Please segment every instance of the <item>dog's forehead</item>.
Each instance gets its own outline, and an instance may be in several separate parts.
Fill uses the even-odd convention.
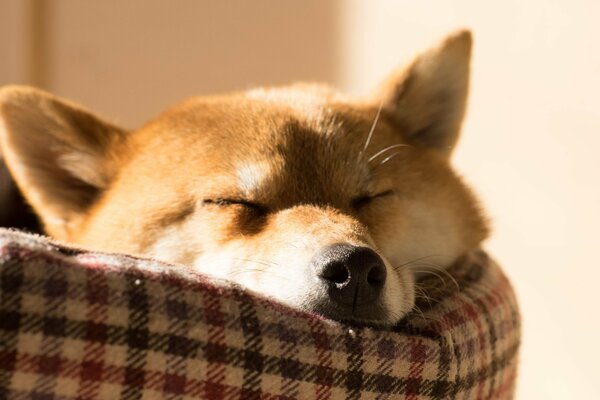
[[[268,129],[269,144],[261,149],[257,159],[247,159],[237,166],[238,176],[241,187],[247,190],[257,191],[275,187],[290,198],[312,196],[316,200],[328,197],[336,190],[342,195],[345,189],[354,193],[368,174],[359,161],[359,147],[352,136],[357,136],[353,124],[348,121],[348,114],[340,110],[338,106],[348,104],[347,98],[325,86],[304,84],[280,89],[256,89],[246,93],[247,98],[284,113],[283,118],[272,118],[273,125]]]
[[[250,160],[240,160],[235,167],[235,173],[237,180],[237,185],[240,191],[244,196],[249,197],[258,192],[263,191],[271,183],[273,172],[276,168],[273,164],[273,162]]]
[[[301,160],[310,159],[314,163],[324,160],[343,157],[340,153],[355,152],[353,142],[361,139],[356,135],[357,115],[348,116],[349,111],[353,108],[347,98],[326,86],[301,84],[287,87],[256,89],[237,95],[206,102],[201,101],[196,105],[176,114],[178,118],[185,121],[174,130],[183,134],[175,134],[174,140],[188,141],[192,147],[217,157],[226,168],[237,167],[238,161],[245,158],[257,160],[268,158],[271,163],[280,156],[281,162],[289,164]],[[256,167],[243,167],[246,176],[250,170],[265,169]],[[234,160],[236,165],[230,165],[229,160]]]
[[[310,197],[315,201],[324,201],[336,191],[343,197],[345,190],[354,194],[363,190],[368,180],[369,171],[361,161],[360,154],[373,117],[372,113],[358,111],[348,99],[324,86],[316,85],[299,85],[277,89],[258,89],[225,98],[207,99],[198,98],[169,113],[165,122],[159,121],[154,131],[144,136],[151,141],[160,140],[163,153],[186,154],[174,164],[170,155],[164,155],[170,164],[169,170],[182,169],[195,172],[197,177],[218,187],[235,183],[239,192],[252,198],[255,193],[271,197],[276,190],[280,198],[296,199]],[[153,164],[157,156],[153,152]]]

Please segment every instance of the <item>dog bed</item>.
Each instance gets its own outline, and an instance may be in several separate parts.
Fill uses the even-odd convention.
[[[520,337],[520,320],[513,290],[500,269],[482,252],[471,253],[449,270],[456,281],[434,276],[420,283],[429,297],[418,302],[418,309],[392,330],[353,328],[277,304],[230,283],[213,280],[180,266],[123,255],[87,252],[49,241],[43,237],[0,228],[0,398],[61,399],[193,399],[352,399],[365,398],[448,399],[504,399],[513,397]]]

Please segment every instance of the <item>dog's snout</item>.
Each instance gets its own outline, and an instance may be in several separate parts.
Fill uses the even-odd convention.
[[[330,298],[336,302],[351,306],[353,310],[358,306],[376,301],[380,295],[386,279],[387,272],[384,262],[376,252],[366,247],[359,247],[347,244],[337,244],[329,247],[316,256],[313,262],[318,278],[327,285]]]

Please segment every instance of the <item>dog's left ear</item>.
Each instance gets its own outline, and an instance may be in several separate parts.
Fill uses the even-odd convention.
[[[383,102],[383,109],[391,116],[393,121],[409,143],[418,146],[433,148],[448,156],[458,138],[465,110],[469,84],[470,59],[472,39],[469,31],[463,30],[450,35],[439,45],[419,56],[407,67],[393,74],[380,88],[375,97]]]

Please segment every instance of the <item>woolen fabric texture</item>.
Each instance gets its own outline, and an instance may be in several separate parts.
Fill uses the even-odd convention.
[[[513,397],[520,340],[520,319],[514,293],[502,270],[481,251],[467,255],[448,270],[456,282],[442,275],[429,277],[418,284],[429,296],[418,300],[418,308],[392,330],[350,327],[278,304],[231,283],[215,280],[180,266],[123,255],[90,252],[69,247],[38,236],[0,229],[0,398],[55,399],[369,399],[508,399]]]

